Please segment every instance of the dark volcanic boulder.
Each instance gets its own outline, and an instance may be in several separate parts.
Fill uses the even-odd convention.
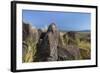
[[[23,23],[23,40],[24,40],[29,36],[30,32],[30,28],[31,26],[29,24]]]
[[[56,25],[53,23],[49,25],[47,32],[43,38],[42,36],[41,42],[38,48],[38,57],[39,61],[57,61],[58,57],[58,50],[57,52],[58,40],[59,35]]]
[[[67,36],[68,37],[67,40],[68,40],[67,44],[69,45],[70,44],[74,45],[77,44],[76,39],[76,32],[72,31],[67,32],[64,36],[65,38]]]
[[[71,31],[67,32],[68,37],[72,37],[70,38],[75,39],[75,32],[74,31]]]
[[[80,49],[79,49],[73,45],[69,45],[66,47],[58,47],[58,61],[63,60],[63,61],[66,60],[77,60],[81,59]]]
[[[81,59],[80,50],[77,46],[73,45],[68,45],[66,49],[74,58],[74,60],[78,60]]]
[[[67,50],[65,49],[67,48],[58,47],[58,61],[71,60],[75,59],[74,58],[74,56]]]

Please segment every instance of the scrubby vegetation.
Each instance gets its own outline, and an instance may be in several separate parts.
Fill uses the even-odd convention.
[[[58,49],[57,47],[58,51],[58,59],[57,61],[73,60],[83,60],[90,59],[91,57],[91,38],[90,34],[91,36],[90,32],[72,31],[60,32],[59,30],[59,36]],[[24,64],[24,62],[26,63],[31,62],[35,62],[39,61],[37,62],[41,61],[40,58],[44,56],[39,55],[39,52],[45,52],[45,51],[41,49],[43,48],[39,49],[42,51],[38,51],[39,43],[41,43],[42,39],[44,35],[45,37],[46,31],[37,32],[35,32],[39,30],[35,29],[33,32],[33,29],[30,31],[31,28],[29,26],[26,32],[26,27],[25,29],[23,28],[24,29],[23,36],[24,37],[25,37],[23,40],[23,56],[22,60]],[[40,36],[43,32],[42,38],[40,40]],[[50,45],[46,45],[49,46],[50,48]],[[27,35],[24,34],[28,33],[27,34]],[[42,43],[42,44],[46,44],[44,43]],[[49,52],[50,54],[50,51]]]
[[[77,47],[80,51],[80,58],[77,58],[81,60],[86,59],[90,59],[91,57],[91,44],[90,37],[91,39],[90,34],[90,32],[80,32],[72,31],[75,33],[72,33],[72,35],[75,34],[73,38],[69,36],[68,37],[68,32],[59,32],[64,35],[61,36],[60,43],[61,45],[62,43],[62,45],[65,49],[69,49],[68,47],[71,43],[72,45],[71,46]],[[72,59],[71,57],[70,60]]]
[[[37,44],[34,40],[34,38],[29,38],[29,37],[24,41],[23,42],[23,46],[27,45],[25,46],[27,47],[24,47],[25,50],[23,58],[23,62],[30,62],[34,61],[37,48],[36,50],[36,44]]]

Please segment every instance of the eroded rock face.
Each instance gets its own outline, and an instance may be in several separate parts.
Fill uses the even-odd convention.
[[[68,38],[69,36],[68,43],[69,44],[73,45],[77,43],[75,42],[76,40],[76,33],[72,31],[68,32],[67,31]]]
[[[58,40],[59,34],[56,26],[53,22],[52,24],[49,25],[51,26],[49,26],[47,31],[43,39],[41,39],[41,43],[40,43],[38,51],[39,51],[39,59],[42,61],[56,61],[58,58],[58,50],[57,52]]]
[[[62,61],[67,60],[77,60],[81,59],[81,55],[80,57],[81,53],[80,55],[80,49],[72,45],[68,45],[68,46],[64,48],[65,47],[58,47],[58,61],[64,60]]]
[[[62,61],[69,60],[73,60],[74,59],[74,55],[71,54],[66,48],[58,47],[58,61]]]
[[[28,24],[23,23],[23,40],[24,40],[29,36],[30,32],[30,25]]]
[[[80,55],[80,51],[78,47],[74,45],[68,45],[66,49],[67,49],[67,51],[75,58],[72,60],[79,60],[81,58]]]
[[[91,53],[86,51],[88,50],[80,49],[79,48],[77,45],[76,36],[76,32],[71,32],[73,31],[67,32],[62,32],[58,31],[57,26],[56,27],[55,23],[51,23],[48,28],[48,29],[44,31],[40,29],[32,28],[33,27],[29,24],[27,24],[23,23],[23,62],[31,62],[36,61],[34,62],[50,61],[57,61],[72,60],[80,60],[81,58],[80,56],[83,56],[81,57],[85,59],[89,59],[90,57],[91,56],[87,54]],[[85,53],[86,55],[83,54]]]

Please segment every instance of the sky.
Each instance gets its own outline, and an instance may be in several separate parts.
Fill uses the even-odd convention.
[[[72,12],[61,12],[55,11],[57,12],[53,11],[43,11],[29,10],[23,10],[22,13],[22,21],[26,23],[30,23],[33,27],[40,29],[47,29],[47,28],[51,23],[55,23],[58,29],[61,30],[67,31],[68,30],[78,31],[81,30],[90,30],[91,20],[91,14],[90,13],[86,13]]]

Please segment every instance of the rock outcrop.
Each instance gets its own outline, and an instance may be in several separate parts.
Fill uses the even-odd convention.
[[[67,48],[58,47],[58,61],[62,61],[69,60],[74,60],[74,55],[73,55],[67,50],[65,49]]]
[[[23,62],[36,62],[51,61],[58,61],[73,60],[80,60],[81,58],[84,59],[90,59],[90,51],[78,47],[78,43],[76,39],[77,37],[76,36],[76,32],[71,31],[67,32],[62,32],[58,31],[57,26],[56,27],[55,23],[51,23],[48,28],[48,29],[44,31],[44,30],[33,28],[32,27],[30,24],[27,24],[23,23],[23,52],[22,50],[23,54]],[[78,38],[81,41],[85,40],[83,38],[81,39]],[[88,42],[90,42],[90,36],[87,38],[89,38]]]
[[[76,32],[70,31],[65,33],[65,34],[63,34],[62,36],[60,36],[60,39],[61,41],[60,41],[60,45],[58,45],[60,48],[58,48],[58,52],[59,52],[60,58],[65,59],[65,60],[78,60],[78,59],[81,59],[81,57],[80,57],[80,49],[77,47],[77,41],[76,41]],[[64,56],[66,56],[66,58],[63,58]],[[63,44],[61,45],[61,44]],[[61,43],[62,42],[62,43]],[[62,49],[61,49],[62,48]],[[60,51],[59,51],[60,50]],[[62,54],[61,53],[62,53]],[[60,54],[61,54],[61,55]]]
[[[59,34],[56,26],[54,23],[50,24],[46,33],[40,35],[45,37],[39,37],[43,39],[40,40],[41,43],[39,44],[38,51],[38,57],[40,58],[37,58],[41,60],[39,61],[56,61],[58,58],[58,53],[57,49],[58,43]]]

